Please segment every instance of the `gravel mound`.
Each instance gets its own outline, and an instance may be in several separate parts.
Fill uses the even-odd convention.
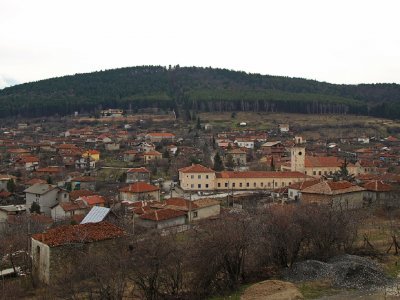
[[[302,281],[325,280],[329,280],[334,287],[362,289],[375,289],[386,285],[390,283],[390,279],[385,275],[382,268],[376,263],[370,259],[362,257],[350,255],[343,255],[341,256],[335,257],[326,263],[320,261],[312,260],[296,263],[289,269],[284,274],[285,279],[297,282]]]

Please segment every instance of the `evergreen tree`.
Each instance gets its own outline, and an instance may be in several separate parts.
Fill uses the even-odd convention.
[[[30,208],[30,213],[35,213],[39,214],[41,213],[41,209],[40,205],[36,202],[33,202]]]
[[[201,124],[200,117],[197,118],[197,123],[196,127],[199,131],[201,128]]]
[[[11,180],[8,180],[7,185],[7,191],[11,192],[11,193],[15,192],[16,187],[15,183],[13,179],[9,179]]]
[[[275,171],[275,167],[274,158],[272,155],[271,160],[270,166],[271,170],[271,171]]]
[[[232,170],[234,168],[235,164],[233,157],[231,154],[228,154],[226,158],[226,167],[230,170]]]
[[[214,157],[214,168],[212,168],[216,171],[222,171],[224,170],[224,166],[221,158],[218,152],[217,152],[215,156]]]

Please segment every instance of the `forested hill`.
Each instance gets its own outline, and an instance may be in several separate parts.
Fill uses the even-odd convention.
[[[179,112],[191,110],[204,111],[268,111],[322,114],[333,113],[341,114],[348,113],[369,115],[392,118],[400,118],[400,85],[392,84],[337,85],[305,79],[252,74],[222,69],[187,67],[140,66],[67,76],[18,85],[0,90],[0,117],[15,116],[24,116],[29,117],[71,114],[75,111],[91,113],[102,108],[130,108],[134,111],[145,107],[158,107],[162,109],[174,109]]]

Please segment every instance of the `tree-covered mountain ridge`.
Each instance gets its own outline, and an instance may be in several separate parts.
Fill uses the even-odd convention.
[[[299,78],[254,74],[224,69],[193,67],[138,66],[65,76],[17,85],[0,90],[0,117],[17,116],[30,117],[71,114],[76,111],[89,113],[102,108],[129,108],[135,111],[142,108],[153,107],[167,110],[226,111],[287,112],[317,114],[359,114],[390,118],[400,118],[400,84],[360,84],[356,85],[334,84]]]

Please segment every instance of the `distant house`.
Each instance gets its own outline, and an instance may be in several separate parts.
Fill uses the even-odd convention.
[[[108,222],[102,222],[98,223],[91,223],[75,225],[65,225],[50,229],[45,232],[32,235],[31,241],[32,275],[39,281],[46,284],[52,284],[63,278],[64,272],[69,269],[81,263],[82,252],[94,255],[103,252],[111,251],[117,247],[121,247],[120,243],[124,241],[120,238],[124,238],[125,234],[124,230]]]
[[[400,201],[392,186],[380,180],[372,180],[362,184],[365,189],[365,199],[369,205],[373,205],[391,207],[400,207]]]
[[[240,149],[233,149],[225,152],[225,161],[227,161],[228,155],[231,155],[233,160],[234,164],[238,166],[245,166],[247,163],[247,152]]]
[[[134,150],[128,150],[124,152],[123,157],[124,162],[133,162],[135,160],[138,153],[138,151]]]
[[[76,160],[75,161],[75,168],[79,170],[84,170],[91,169],[89,170],[95,169],[96,165],[96,160],[91,157],[81,157]]]
[[[165,200],[165,208],[168,208],[185,212],[187,217],[187,221],[194,221],[216,216],[220,215],[220,202],[215,199],[209,199],[205,198],[192,201],[181,198],[171,198]]]
[[[153,133],[149,133],[145,135],[145,139],[151,141],[149,142],[153,142],[157,143],[162,141],[163,140],[167,140],[173,142],[175,139],[175,135],[171,133],[159,132],[155,132]]]
[[[124,113],[124,110],[120,109],[107,109],[105,110],[101,110],[100,114],[102,118],[113,118],[122,117]]]
[[[47,184],[42,184],[38,183],[40,184],[35,184],[28,188],[24,190],[26,202],[26,206],[28,210],[29,210],[34,202],[40,205],[41,212],[48,216],[51,216],[51,208],[59,202],[58,196],[61,189],[55,185]]]
[[[9,216],[20,215],[25,214],[26,210],[26,206],[24,205],[8,205],[4,206],[0,206],[0,232],[5,229],[6,225],[7,227],[7,222],[9,218]]]
[[[365,189],[351,183],[347,181],[340,181],[336,182],[332,181],[323,181],[316,184],[303,189],[301,192],[301,202],[311,204],[311,203],[332,205],[333,207],[341,209],[350,209],[361,208],[363,205],[363,198]]]
[[[261,150],[263,154],[268,155],[278,156],[282,156],[285,151],[285,148],[281,141],[269,141],[271,142],[267,142],[261,145]]]
[[[96,142],[101,143],[111,143],[112,141],[112,140],[109,136],[105,134],[103,134],[99,135],[96,139]]]
[[[160,188],[156,186],[143,182],[136,182],[120,189],[120,200],[125,201],[130,201],[132,202],[146,200],[144,201],[154,200],[159,201],[160,199]]]
[[[281,133],[285,133],[289,132],[290,129],[289,124],[279,124],[279,129]]]
[[[176,226],[183,225],[186,223],[186,213],[182,211],[165,208],[161,209],[151,210],[140,215],[137,222],[143,227],[159,229],[163,229]]]
[[[155,145],[151,143],[143,142],[140,143],[136,145],[135,146],[139,153],[140,152],[147,152],[154,151],[155,149]]]
[[[238,138],[233,142],[238,145],[237,146],[241,148],[254,149],[254,140],[250,139],[242,138]]]
[[[102,196],[98,195],[92,195],[88,196],[82,196],[75,201],[83,201],[86,205],[87,207],[91,207],[95,206],[104,207],[106,202],[104,198]]]
[[[288,198],[292,200],[296,200],[296,201],[301,199],[301,191],[306,188],[310,186],[314,185],[320,182],[319,180],[310,180],[306,181],[298,182],[292,184],[289,186],[288,187]]]
[[[11,179],[15,184],[16,180],[16,177],[12,175],[4,175],[0,174],[0,190],[8,191],[7,185]]]
[[[82,216],[86,214],[88,210],[88,206],[85,202],[81,200],[76,200],[78,201],[70,202],[62,202],[57,204],[51,208],[51,216],[54,221],[64,220],[65,219],[69,219],[77,215],[82,215]]]
[[[157,151],[150,151],[140,154],[144,157],[143,158],[145,164],[149,164],[150,162],[155,161],[161,159],[162,159],[162,153],[161,153]]]
[[[127,172],[126,183],[132,183],[136,182],[141,181],[149,183],[150,181],[150,171],[143,167],[139,168],[133,168],[128,170]]]
[[[105,150],[110,151],[116,151],[120,149],[120,144],[116,142],[109,142],[104,144]]]
[[[39,158],[35,156],[28,155],[26,156],[22,156],[16,159],[16,166],[19,166],[27,171],[34,171],[39,165]]]
[[[100,159],[100,152],[96,150],[88,150],[84,152],[83,151],[82,158],[87,158],[88,156],[95,160],[95,161],[99,161]]]
[[[96,188],[96,177],[88,176],[79,176],[81,177],[76,177],[72,179],[71,180],[71,189],[74,190],[79,190],[81,189],[86,190],[90,190],[94,191]]]

